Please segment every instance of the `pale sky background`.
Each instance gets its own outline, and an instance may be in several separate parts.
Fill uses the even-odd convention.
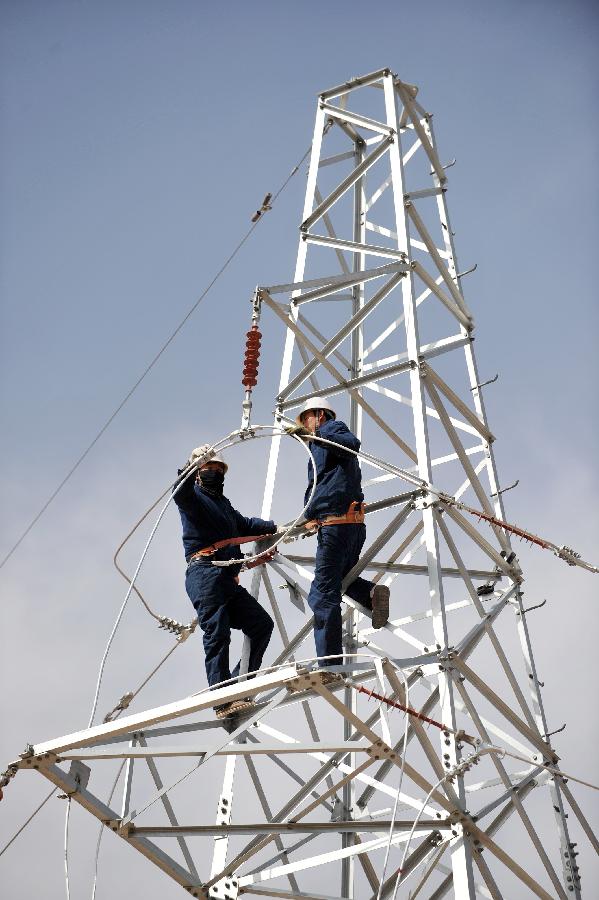
[[[502,484],[521,483],[505,497],[508,518],[599,563],[598,500],[596,236],[597,228],[597,47],[599,16],[592,2],[430,2],[420,7],[408,3],[168,2],[9,2],[0,3],[0,68],[1,472],[0,557],[4,556],[238,242],[266,191],[276,190],[310,144],[318,91],[385,65],[420,87],[420,102],[433,113],[442,159],[458,158],[449,175],[449,203],[461,267],[479,264],[464,286],[477,323],[476,352],[483,379],[501,375],[485,396]],[[31,743],[86,726],[99,660],[125,591],[110,562],[114,551],[135,520],[166,486],[193,446],[226,434],[240,423],[242,391],[239,381],[251,292],[256,284],[292,280],[305,177],[298,174],[215,288],[0,574],[3,601],[0,769]],[[565,770],[597,783],[596,651],[598,577],[567,566],[547,553],[518,545],[529,605],[547,598],[545,609],[531,614],[530,627],[551,730],[568,725],[554,742]],[[63,801],[53,799],[0,861],[0,877],[11,900],[64,898],[62,858]],[[100,703],[102,715],[155,664],[170,642],[133,603],[110,657]],[[173,512],[159,533],[143,584],[155,608],[185,622],[193,613],[184,591],[178,520]],[[150,900],[182,896],[181,891],[121,842],[107,835],[99,898],[124,895],[131,886]],[[204,686],[203,658],[198,635],[183,646],[137,710],[183,696]],[[0,846],[11,836],[51,787],[32,773],[18,773],[0,806]],[[267,450],[256,443],[232,468],[228,491],[242,511],[258,511]],[[75,809],[72,897],[90,896],[95,832]],[[279,333],[264,352],[255,421],[269,422],[282,348]],[[599,875],[571,814],[584,886],[589,890]],[[574,793],[589,817],[597,821],[597,795],[580,787]],[[296,494],[281,499],[277,518],[292,514]]]

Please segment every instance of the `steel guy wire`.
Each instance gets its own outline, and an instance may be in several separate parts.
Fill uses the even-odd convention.
[[[50,792],[29,817],[4,846],[0,851],[0,855],[1,857],[12,844],[16,839],[20,835],[49,800],[58,790],[58,787],[54,787]]]
[[[260,216],[249,228],[226,259],[208,285],[203,291],[161,347],[100,429],[95,436],[68,471],[64,477],[0,562],[0,569],[4,566],[39,520],[43,514],[70,479],[141,384],[179,333],[184,327],[200,304],[234,259],[264,216]],[[293,177],[298,171],[310,152],[310,146],[273,196],[270,202],[271,207]]]

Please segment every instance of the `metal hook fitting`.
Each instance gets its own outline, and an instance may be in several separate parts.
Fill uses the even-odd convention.
[[[497,497],[506,492],[511,490],[516,487],[519,483],[519,479],[517,479],[513,484],[505,488],[501,489],[494,493],[490,494],[491,497]]]
[[[537,604],[526,609],[522,609],[522,613],[525,614],[537,609],[541,608],[548,602],[545,598],[541,603]]]
[[[444,170],[446,170],[452,167],[456,164],[456,158],[454,157],[450,162],[440,167]],[[428,174],[434,174],[434,171],[432,171]]]
[[[549,732],[545,733],[545,738],[547,739],[552,736],[556,734],[560,733],[564,731],[567,723],[564,723],[561,727],[551,732]]]
[[[493,383],[497,381],[499,376],[498,372],[494,377],[494,378],[488,380],[482,383],[477,384],[470,390],[472,391],[476,390]],[[468,273],[463,273],[466,274]]]

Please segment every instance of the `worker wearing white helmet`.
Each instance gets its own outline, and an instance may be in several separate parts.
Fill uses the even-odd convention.
[[[188,564],[186,574],[186,590],[197,613],[199,624],[203,632],[206,670],[209,686],[238,676],[240,664],[231,672],[229,668],[229,649],[231,629],[240,629],[250,640],[249,672],[259,669],[273,629],[273,622],[270,616],[238,581],[239,566],[217,567],[212,565],[213,560],[243,559],[239,546],[226,541],[244,536],[263,536],[277,531],[274,522],[245,517],[235,509],[223,494],[224,480],[228,467],[221,455],[212,453],[208,444],[193,450],[185,467],[178,473],[189,472],[175,483],[174,496],[181,517],[185,555]],[[252,705],[250,701],[237,700],[214,708],[220,718],[249,711]]]
[[[305,498],[306,503],[316,478],[314,494],[305,513],[307,520],[316,520],[319,524],[314,576],[307,602],[313,611],[316,652],[323,665],[336,665],[342,662],[341,586],[344,578],[357,562],[366,537],[363,512],[360,462],[352,451],[359,451],[360,442],[343,421],[337,420],[335,410],[326,397],[314,396],[305,401],[298,414],[295,425],[285,430],[309,441],[317,472],[310,461],[308,467],[308,486]],[[348,596],[372,612],[373,627],[380,628],[389,620],[389,588],[358,577],[345,589]],[[312,437],[324,439],[330,443],[322,443]]]

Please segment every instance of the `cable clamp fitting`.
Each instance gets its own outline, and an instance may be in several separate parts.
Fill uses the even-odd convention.
[[[272,193],[270,192],[265,195],[265,196],[260,207],[254,214],[251,219],[253,223],[257,222],[263,214],[272,209],[271,203],[272,197]]]
[[[117,716],[121,712],[127,709],[134,697],[134,692],[126,692],[120,699],[117,705],[108,713],[106,715],[103,720],[104,723],[112,722]]]
[[[581,555],[573,549],[564,545],[560,547],[555,551],[555,555],[564,560],[565,560],[568,565],[572,566],[576,565],[575,560],[580,559]]]
[[[159,616],[159,628],[163,629],[174,635],[178,636],[180,643],[184,642],[195,630],[197,626],[197,620],[195,620],[186,625],[178,621],[166,616]]]
[[[3,788],[5,788],[15,776],[18,770],[19,770],[19,766],[15,763],[9,765],[5,771],[1,773],[0,778],[0,802],[3,798]]]

